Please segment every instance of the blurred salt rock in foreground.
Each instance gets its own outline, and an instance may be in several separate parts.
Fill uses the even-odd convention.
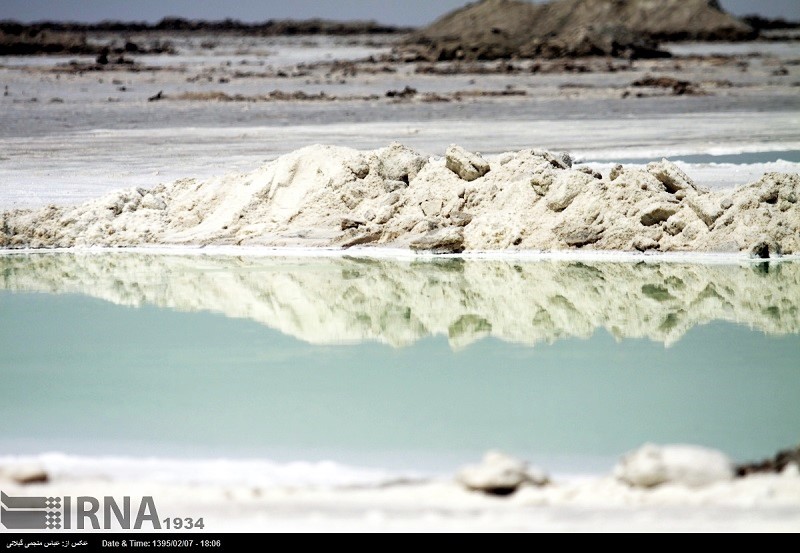
[[[648,488],[667,483],[680,484],[690,487],[700,487],[719,482],[729,481],[734,477],[733,464],[729,458],[719,451],[692,445],[662,445],[646,444],[635,451],[625,455],[614,469],[615,478],[634,486]]]
[[[480,464],[463,467],[456,475],[456,481],[470,490],[480,491],[494,495],[508,495],[517,490],[520,486],[527,485],[541,486],[549,483],[549,476],[541,469],[529,466],[527,462],[496,451],[488,451]]]

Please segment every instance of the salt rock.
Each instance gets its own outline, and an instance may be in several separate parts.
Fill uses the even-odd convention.
[[[680,206],[673,204],[655,203],[647,206],[643,209],[640,219],[641,224],[645,226],[651,226],[667,220],[678,211]]]
[[[547,484],[549,480],[548,476],[541,470],[536,468],[530,468],[526,462],[497,451],[490,451],[485,454],[480,464],[463,467],[456,475],[456,481],[468,489],[496,495],[508,495],[524,484],[530,484],[540,486]]]
[[[572,167],[573,163],[571,156],[568,152],[559,152],[555,153],[544,150],[535,149],[530,151],[533,156],[542,158],[554,167],[558,169],[567,169]]]
[[[159,210],[164,210],[167,206],[166,202],[162,199],[147,192],[143,197],[140,204],[142,208],[148,209]]]
[[[648,488],[667,483],[678,484],[694,488],[706,486],[718,482],[731,480],[734,475],[732,461],[724,454],[715,450],[693,445],[664,445],[646,444],[638,449],[624,456],[618,463],[614,470],[614,477],[635,487]]]
[[[450,223],[454,226],[462,227],[468,225],[473,219],[472,214],[460,211],[454,211],[449,214],[449,219]]]
[[[788,478],[796,478],[800,477],[800,465],[795,462],[791,462],[786,465],[781,473],[784,476]]]
[[[413,180],[422,168],[427,163],[427,159],[419,154],[415,151],[399,143],[396,142],[385,148],[382,148],[376,151],[376,155],[378,162],[377,167],[379,175],[389,181],[399,181],[403,183],[408,183]]]
[[[340,228],[344,230],[352,228],[357,228],[366,225],[366,221],[365,218],[353,217],[345,217],[341,219]]]
[[[680,190],[695,189],[695,185],[691,179],[676,165],[666,159],[663,159],[659,162],[652,162],[648,164],[646,170],[655,177],[663,184],[667,191],[674,194]]]
[[[581,172],[576,171],[568,173],[562,173],[556,176],[553,183],[549,188],[547,194],[547,207],[553,211],[558,212],[564,211],[580,193],[588,189],[589,185],[594,181],[593,177]]]
[[[708,227],[711,227],[714,223],[725,211],[721,206],[719,201],[712,197],[701,195],[692,194],[685,197],[685,202]]]
[[[596,179],[602,180],[602,174],[598,171],[590,167],[586,166],[582,166],[575,169],[591,176]]]
[[[490,169],[489,163],[483,159],[480,155],[469,152],[457,145],[450,145],[446,151],[445,155],[447,168],[455,173],[461,178],[467,181],[472,181],[487,174]]]
[[[461,253],[464,249],[464,237],[462,228],[452,227],[446,227],[440,229],[432,230],[423,236],[411,242],[410,247],[416,251],[427,251],[433,253]]]
[[[432,217],[437,215],[441,212],[442,208],[442,201],[439,199],[429,199],[420,203],[420,208],[424,215],[428,217]]]
[[[650,250],[655,250],[659,249],[659,244],[656,240],[651,237],[645,236],[641,236],[634,238],[632,243],[632,247],[638,251],[644,252]]]
[[[0,467],[0,481],[12,481],[18,484],[24,485],[38,483],[45,483],[50,479],[47,473],[41,466],[33,464],[17,464]]]

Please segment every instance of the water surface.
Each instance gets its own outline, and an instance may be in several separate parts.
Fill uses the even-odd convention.
[[[90,255],[53,254],[0,256],[0,400],[0,455],[54,451],[90,455],[265,458],[281,461],[332,459],[351,464],[426,471],[448,469],[493,447],[523,455],[556,471],[606,471],[618,455],[647,441],[695,443],[720,448],[739,460],[759,458],[798,441],[800,429],[800,263],[721,265],[634,263],[451,261],[400,261],[348,258],[254,258],[120,254]]]

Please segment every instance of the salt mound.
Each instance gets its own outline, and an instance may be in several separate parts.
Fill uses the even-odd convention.
[[[655,2],[644,0],[557,0],[543,5],[517,0],[482,0],[449,13],[413,35],[410,42],[425,47],[416,53],[432,60],[465,59],[492,59],[512,57],[550,57],[596,55],[606,55],[626,57],[648,57],[664,55],[655,49],[655,40],[735,40],[752,37],[753,31],[748,25],[723,11],[716,0],[662,0]]]
[[[712,191],[697,186],[677,166],[665,160],[641,169],[614,167],[606,178],[571,167],[569,156],[534,150],[512,151],[487,160],[452,147],[445,158],[427,158],[397,143],[385,148],[364,152],[342,147],[310,146],[283,156],[250,173],[230,175],[205,181],[184,179],[148,190],[140,188],[123,190],[77,206],[8,211],[0,215],[0,247],[16,249],[87,246],[121,247],[154,244],[184,245],[349,246],[370,244],[442,252],[512,249],[529,250],[589,249],[635,251],[747,252],[759,257],[800,252],[800,174],[768,173],[756,182],[732,190]],[[480,172],[461,173],[475,180],[466,180],[454,171],[463,169],[466,162],[480,165]]]
[[[549,483],[549,478],[543,470],[529,466],[527,462],[497,451],[490,451],[485,454],[481,463],[476,465],[468,465],[459,470],[456,476],[456,481],[467,489],[473,491],[479,491],[494,495],[508,495],[514,492],[523,485],[543,486]]]
[[[614,474],[616,478],[633,486],[647,488],[669,483],[697,488],[731,480],[734,476],[732,463],[726,455],[716,450],[692,445],[664,445],[647,444],[623,457],[614,469]]]

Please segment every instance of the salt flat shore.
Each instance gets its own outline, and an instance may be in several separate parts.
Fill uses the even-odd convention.
[[[10,495],[34,495],[153,496],[161,517],[203,517],[208,532],[269,531],[337,532],[358,531],[464,531],[651,532],[674,531],[699,532],[797,532],[800,527],[800,475],[787,474],[762,474],[694,489],[678,484],[665,484],[653,489],[633,488],[611,477],[588,477],[556,482],[544,487],[523,487],[511,496],[499,497],[469,491],[447,479],[350,486],[285,486],[182,484],[149,481],[84,477],[76,478],[57,478],[45,484],[20,485],[3,482],[3,490]]]

